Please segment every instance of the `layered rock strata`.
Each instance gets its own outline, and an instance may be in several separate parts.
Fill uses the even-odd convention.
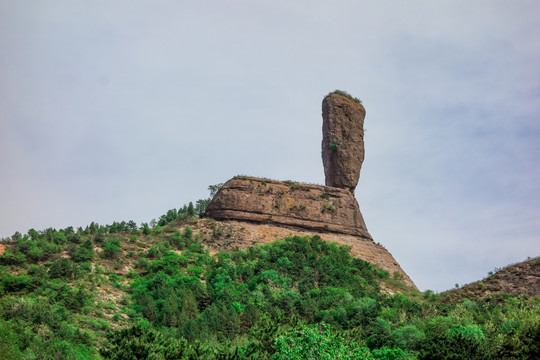
[[[343,188],[353,192],[357,186],[364,157],[364,120],[366,112],[362,104],[351,97],[338,92],[334,92],[326,96],[323,101],[322,106],[323,127],[322,154],[325,176],[325,184],[329,186]]]
[[[288,182],[284,182],[251,177],[235,177],[227,182],[215,196],[207,209],[208,215],[215,219],[222,220],[238,220],[259,223],[271,223],[277,225],[320,231],[354,235],[371,240],[356,200],[352,194],[347,190],[334,187]]]

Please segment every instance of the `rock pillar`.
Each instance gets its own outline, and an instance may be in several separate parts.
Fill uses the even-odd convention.
[[[342,188],[354,192],[360,176],[360,171],[364,158],[364,127],[365,109],[359,101],[344,93],[336,91],[326,96],[323,100],[322,106],[323,126],[322,156],[325,174],[325,182],[326,186]]]

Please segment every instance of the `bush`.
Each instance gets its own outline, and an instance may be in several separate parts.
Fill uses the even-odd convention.
[[[105,234],[103,232],[99,231],[98,231],[96,235],[94,237],[94,242],[97,244],[102,244],[105,240]]]
[[[109,333],[107,337],[109,340],[106,347],[100,349],[100,355],[107,359],[115,360],[138,359],[193,359],[198,358],[197,354],[183,338],[179,340],[170,338],[166,338],[160,333],[140,323],[139,323],[128,329],[124,329]]]
[[[121,252],[120,241],[120,239],[114,238],[112,238],[105,242],[104,246],[103,247],[103,256],[106,258],[113,258],[117,256],[117,254]]]
[[[52,236],[52,240],[55,244],[60,245],[64,245],[67,241],[67,239],[65,235],[61,232],[54,232]]]
[[[147,223],[143,223],[141,227],[142,232],[146,235],[150,235],[151,233],[151,229],[148,225]]]
[[[4,253],[4,254],[0,256],[0,264],[3,265],[11,265],[20,266],[25,265],[27,261],[26,257],[23,253],[19,252],[13,252],[12,248],[7,248]]]
[[[92,261],[94,257],[94,250],[92,242],[90,240],[86,240],[85,242],[78,247],[72,247],[70,253],[71,256],[74,262],[83,262]]]
[[[425,334],[421,331],[414,325],[406,325],[395,330],[392,334],[392,339],[395,346],[402,349],[411,350],[419,350],[422,346],[425,339]]]
[[[349,98],[354,101],[359,103],[362,104],[361,100],[355,97],[354,97],[348,93],[348,92],[336,89],[336,90],[330,93],[329,95],[332,94],[338,94]]]
[[[59,278],[66,279],[70,279],[75,278],[78,272],[77,267],[73,262],[66,258],[61,259],[57,260],[50,265],[48,274],[51,279]]]
[[[16,276],[18,275],[13,275],[7,274],[9,275],[4,276],[1,283],[0,283],[5,292],[20,292],[25,290],[29,290],[32,280],[29,276],[24,275]]]
[[[374,359],[367,348],[362,348],[356,344],[344,345],[344,339],[333,335],[330,331],[329,325],[323,323],[316,325],[304,326],[298,329],[294,329],[279,337],[275,341],[276,353],[272,358],[276,360],[324,360],[347,359],[353,360],[364,359]]]

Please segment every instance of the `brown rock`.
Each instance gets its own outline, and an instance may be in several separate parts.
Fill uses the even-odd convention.
[[[360,170],[364,159],[364,131],[363,127],[365,114],[365,109],[361,103],[344,93],[334,92],[325,97],[322,104],[323,127],[322,156],[326,180],[325,184],[329,186],[343,188],[353,192],[358,182],[360,174]]]
[[[343,189],[326,186],[277,181],[251,177],[235,177],[227,182],[214,197],[207,209],[208,215],[219,220],[234,220],[264,223],[321,231],[355,235],[371,240],[358,205],[352,193]]]
[[[322,154],[327,186],[287,182],[242,176],[236,177],[226,182],[207,207],[207,214],[214,219],[207,219],[213,223],[207,226],[202,222],[201,231],[213,234],[205,245],[215,250],[244,249],[257,243],[271,242],[280,237],[295,235],[309,235],[320,234],[323,239],[349,246],[352,255],[378,265],[403,280],[406,285],[415,288],[414,284],[392,256],[383,246],[374,243],[367,229],[354,194],[364,157],[363,128],[365,109],[360,103],[345,93],[335,92],[323,99],[323,131]],[[214,239],[216,234],[225,234],[225,238]]]

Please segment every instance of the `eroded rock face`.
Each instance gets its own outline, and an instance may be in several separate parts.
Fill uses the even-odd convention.
[[[371,240],[356,200],[352,193],[344,189],[326,186],[277,181],[251,177],[235,177],[227,182],[214,197],[207,209],[207,214],[216,220],[236,220],[279,225],[313,230],[323,232],[332,232],[359,236]]]
[[[364,158],[364,131],[363,127],[365,115],[365,109],[362,104],[347,96],[335,93],[332,93],[324,98],[322,105],[323,127],[322,156],[325,174],[325,184],[328,186],[343,188],[353,192],[357,185],[360,175],[360,171]]]

